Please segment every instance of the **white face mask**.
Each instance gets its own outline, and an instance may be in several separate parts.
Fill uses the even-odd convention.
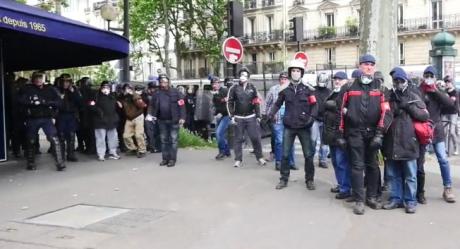
[[[301,77],[301,72],[291,72],[291,78],[295,81],[299,81]]]
[[[142,91],[136,91],[134,92],[138,95],[141,95],[142,93]]]
[[[102,91],[101,92],[105,95],[109,95],[110,93],[110,89],[104,88],[100,90]]]
[[[133,90],[129,89],[128,89],[124,92],[127,94],[133,94]]]
[[[245,83],[248,81],[248,77],[244,75],[241,75],[240,78],[240,82]]]
[[[433,85],[435,82],[435,78],[424,78],[424,80],[425,84],[429,85]]]
[[[373,80],[372,76],[364,75],[361,76],[361,81],[362,83],[368,85],[366,84],[370,84]]]

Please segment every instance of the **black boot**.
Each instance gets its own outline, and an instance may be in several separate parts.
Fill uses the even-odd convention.
[[[26,152],[27,168],[25,169],[30,170],[36,170],[35,157],[35,139],[29,139],[30,140],[27,140]]]
[[[75,155],[75,133],[70,133],[70,137],[67,140],[67,161],[73,162],[77,162],[78,160]]]
[[[51,137],[49,140],[52,145],[54,149],[54,154],[53,152],[56,162],[56,166],[58,171],[61,171],[65,169],[66,168],[63,155],[62,148],[59,141],[58,137]]]

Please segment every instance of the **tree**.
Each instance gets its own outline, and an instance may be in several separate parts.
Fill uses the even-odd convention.
[[[46,10],[50,12],[54,12],[60,15],[61,13],[61,8],[63,7],[67,7],[68,5],[67,0],[38,0],[38,7],[39,7]]]
[[[185,13],[188,13],[188,17],[185,21],[185,27],[190,31],[188,33],[192,41],[193,41],[209,63],[214,66],[214,72],[219,72],[220,67],[219,63],[221,58],[221,43],[222,43],[226,33],[226,26],[223,18],[227,15],[226,10],[227,0],[216,0],[212,1],[204,0],[185,0],[186,4],[184,6]]]
[[[131,33],[134,42],[146,42],[148,45],[149,52],[157,54],[160,61],[166,69],[166,73],[170,75],[170,63],[168,47],[169,49],[169,20],[168,16],[172,7],[173,1],[169,1],[163,0],[159,1],[143,0],[133,0],[130,10],[131,26]],[[164,32],[164,36],[160,36],[160,32]]]

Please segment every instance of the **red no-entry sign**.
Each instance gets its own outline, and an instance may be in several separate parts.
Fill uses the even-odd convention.
[[[222,52],[225,58],[229,63],[236,64],[242,61],[244,53],[244,49],[242,44],[237,38],[233,37],[228,37],[223,43],[222,48]]]
[[[294,55],[294,59],[297,60],[299,60],[303,62],[304,64],[305,70],[307,67],[308,61],[308,57],[307,53],[303,52],[298,52]]]

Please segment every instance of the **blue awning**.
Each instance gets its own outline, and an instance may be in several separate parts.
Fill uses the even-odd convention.
[[[129,52],[129,41],[125,38],[115,33],[95,28],[77,21],[44,11],[38,8],[22,4],[9,0],[0,0],[0,36],[3,45],[4,61],[5,71],[11,71],[44,69],[55,69],[99,64],[105,61],[123,58],[127,56]]]

